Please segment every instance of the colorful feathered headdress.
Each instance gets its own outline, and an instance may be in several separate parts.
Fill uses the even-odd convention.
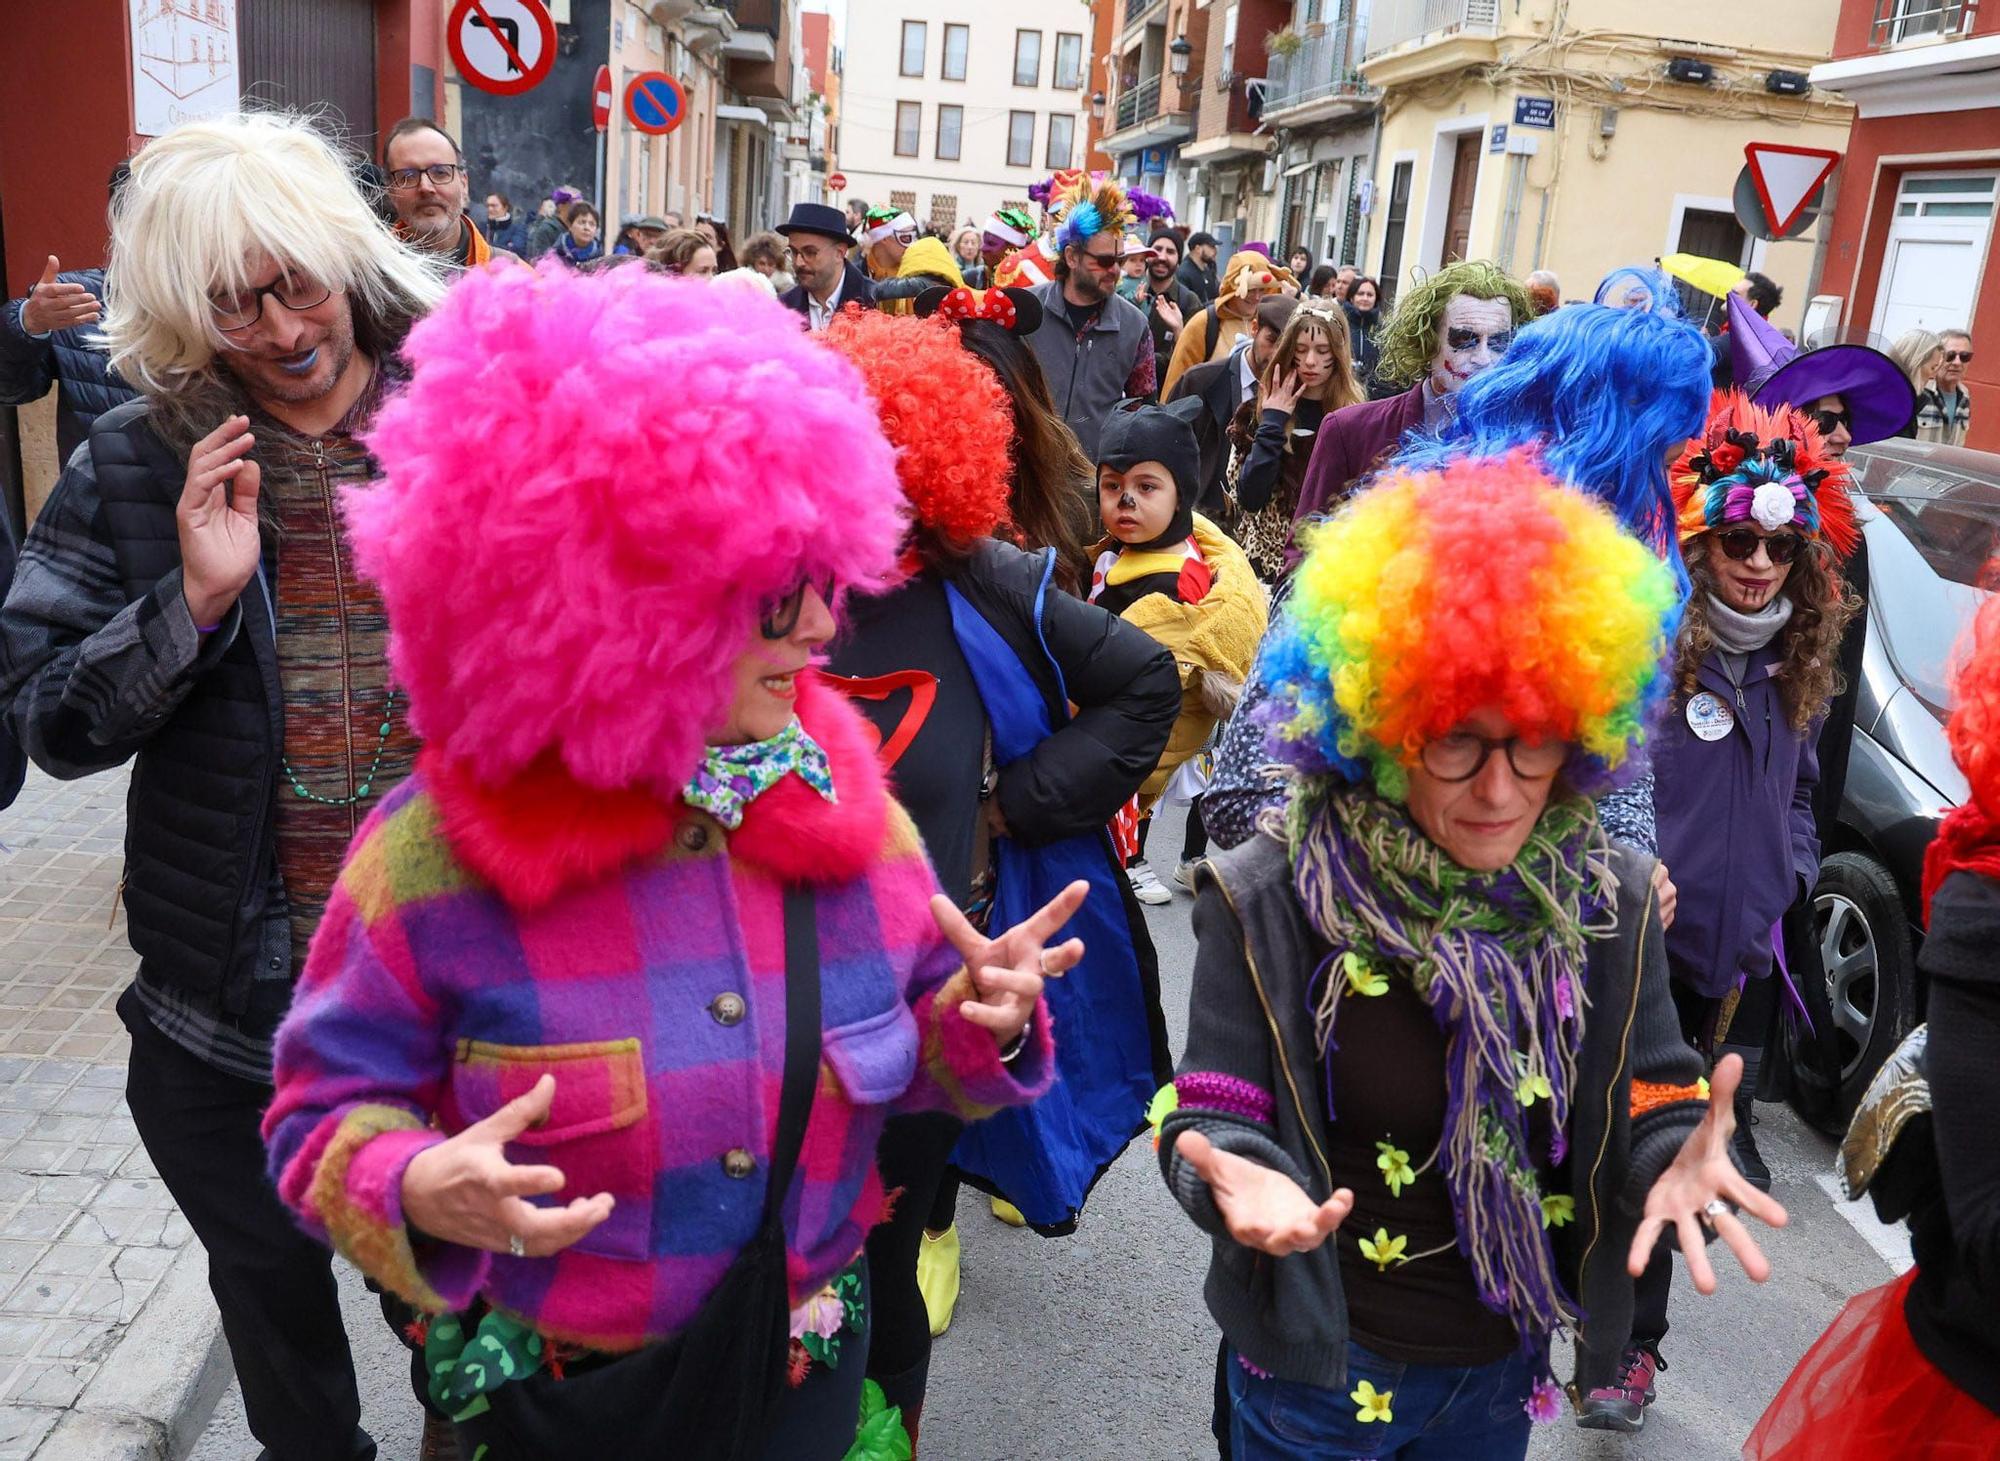
[[[1852,553],[1858,539],[1845,464],[1826,453],[1819,429],[1807,414],[1791,406],[1759,407],[1737,390],[1716,393],[1701,437],[1686,448],[1671,474],[1681,540],[1728,525],[1753,522],[1770,532],[1789,525],[1809,537],[1822,538],[1843,559]]]
[[[1053,235],[1056,253],[1071,245],[1080,245],[1100,232],[1115,231],[1121,234],[1135,225],[1136,220],[1130,201],[1123,187],[1113,179],[1080,177],[1069,189],[1053,192],[1049,206],[1053,212],[1060,206],[1062,222]]]
[[[1663,662],[1678,594],[1670,569],[1598,501],[1552,480],[1528,448],[1501,456],[1458,459],[1426,471],[1393,470],[1313,533],[1284,614],[1262,652],[1262,672],[1273,694],[1259,711],[1273,756],[1311,775],[1373,782],[1382,795],[1401,800],[1422,747],[1488,705],[1499,709],[1523,738],[1565,740],[1576,747],[1564,772],[1571,788],[1588,792],[1614,781],[1643,736],[1651,708],[1670,688]]]

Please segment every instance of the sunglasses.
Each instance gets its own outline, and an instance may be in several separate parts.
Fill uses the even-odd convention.
[[[1109,253],[1095,253],[1083,249],[1082,256],[1101,270],[1109,271],[1117,269],[1121,262],[1121,255],[1115,252]]]
[[[1853,419],[1851,412],[1845,411],[1818,410],[1813,412],[1812,416],[1822,436],[1830,436],[1838,426],[1852,429]]]
[[[764,640],[775,641],[786,639],[795,632],[802,614],[804,595],[809,587],[815,590],[826,605],[832,605],[836,590],[834,581],[830,576],[820,580],[805,579],[787,593],[766,602],[760,614],[759,629]]]
[[[1775,567],[1793,563],[1805,541],[1796,533],[1780,533],[1764,538],[1751,529],[1740,528],[1716,533],[1715,540],[1725,556],[1734,561],[1747,561],[1753,557],[1761,544]]]
[[[1945,361],[1951,363],[1962,363],[1969,364],[1973,359],[1973,352],[1969,350],[1962,351],[1946,350],[1942,353]]]

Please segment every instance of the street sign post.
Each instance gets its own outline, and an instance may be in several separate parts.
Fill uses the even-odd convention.
[[[846,189],[848,181],[843,173],[835,172],[827,178],[827,186],[830,191],[836,194],[843,193]]]
[[[1771,236],[1786,237],[1840,161],[1840,152],[1785,144],[1750,142],[1744,148],[1748,169]]]
[[[593,109],[593,124],[597,132],[605,133],[608,129],[614,97],[613,93],[611,72],[608,65],[601,65],[596,72],[592,85]]]
[[[541,0],[456,0],[447,19],[446,37],[449,54],[461,77],[470,85],[496,95],[509,96],[526,92],[548,77],[557,53],[554,23]]]
[[[664,135],[678,128],[686,114],[686,98],[680,83],[666,72],[651,71],[637,74],[626,87],[624,103],[626,117],[639,131],[653,135]]]
[[[1819,218],[1824,188],[1818,189],[1807,199],[1806,206],[1782,235],[1771,230],[1750,166],[1740,168],[1733,189],[1732,202],[1735,215],[1748,236],[1768,242],[1794,239],[1806,233]]]

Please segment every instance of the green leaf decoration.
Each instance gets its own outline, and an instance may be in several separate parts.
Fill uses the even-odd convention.
[[[883,1390],[874,1380],[864,1381],[855,1440],[843,1461],[911,1461],[913,1452],[910,1440],[901,1420],[900,1407],[888,1407]]]

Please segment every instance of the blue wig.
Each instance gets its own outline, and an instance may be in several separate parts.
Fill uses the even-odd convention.
[[[1393,460],[1397,466],[1438,467],[1459,456],[1495,457],[1522,445],[1536,445],[1549,474],[1604,501],[1626,527],[1670,561],[1686,592],[1667,473],[1669,453],[1704,429],[1709,402],[1712,349],[1700,331],[1673,312],[1578,304],[1557,309],[1520,330],[1503,359],[1471,380],[1456,396],[1454,415],[1437,436],[1413,436]]]

